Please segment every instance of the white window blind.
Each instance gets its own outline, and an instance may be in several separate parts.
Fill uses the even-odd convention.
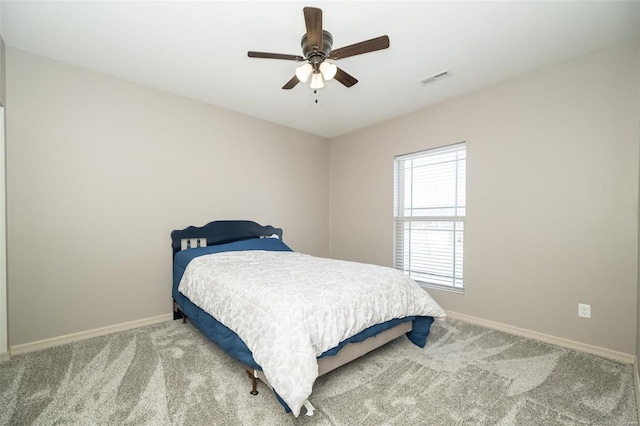
[[[394,211],[395,229],[394,267],[408,274],[415,280],[424,285],[461,291],[464,289],[463,260],[465,207],[466,203],[466,143],[458,144],[396,157],[395,164],[395,207]]]

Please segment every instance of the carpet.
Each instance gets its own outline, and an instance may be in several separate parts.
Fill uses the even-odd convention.
[[[0,364],[0,425],[393,425],[634,425],[638,423],[632,366],[455,320],[433,324],[426,349],[418,348],[403,337],[317,380],[310,400],[317,409],[313,417],[286,414],[269,389],[260,382],[257,396],[250,395],[250,382],[240,365],[204,337],[190,324],[171,321],[17,356]]]

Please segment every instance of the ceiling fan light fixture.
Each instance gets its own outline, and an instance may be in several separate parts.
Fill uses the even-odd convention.
[[[324,83],[322,75],[319,71],[316,71],[312,74],[311,79],[310,88],[315,90],[316,89],[320,89],[324,87]]]
[[[295,73],[296,77],[302,82],[306,82],[311,74],[313,70],[313,68],[311,64],[307,62],[303,65],[297,68],[296,67]]]
[[[324,61],[320,64],[319,69],[320,71],[325,80],[331,80],[336,75],[337,71],[337,66],[334,64],[330,63],[326,61]]]

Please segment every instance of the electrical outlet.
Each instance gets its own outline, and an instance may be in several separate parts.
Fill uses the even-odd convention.
[[[587,318],[591,318],[591,306],[587,304],[580,304],[579,302],[578,307],[578,316],[581,317]]]

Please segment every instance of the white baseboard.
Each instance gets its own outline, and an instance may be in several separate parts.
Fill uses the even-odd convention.
[[[452,318],[513,334],[580,351],[600,356],[621,362],[634,365],[634,375],[636,383],[636,395],[638,399],[638,407],[640,411],[640,379],[638,375],[638,362],[635,356],[615,351],[541,333],[467,315],[452,311],[447,311],[447,315]],[[0,353],[0,361],[8,360],[11,356],[48,348],[96,337],[168,321],[173,319],[172,313],[157,316],[71,334],[43,340],[12,346],[9,352]]]
[[[632,355],[582,343],[525,329],[520,328],[505,324],[475,317],[451,311],[447,311],[447,315],[452,318],[494,329],[508,333],[541,341],[555,345],[588,353],[628,364],[633,364],[635,357]]]
[[[119,332],[172,320],[174,315],[170,313],[148,318],[114,325],[61,336],[23,344],[11,346],[10,351],[12,356],[70,343],[87,339]]]

